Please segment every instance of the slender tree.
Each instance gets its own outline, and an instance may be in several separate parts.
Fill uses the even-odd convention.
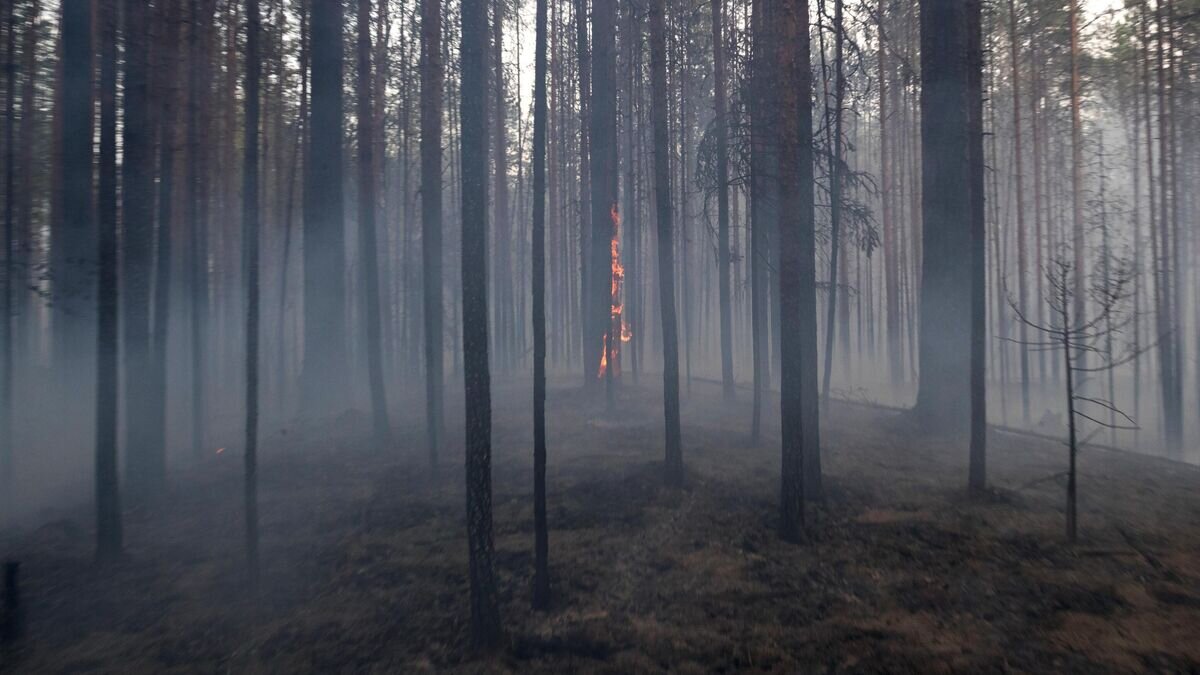
[[[261,59],[260,48],[261,20],[258,0],[246,0],[247,33],[245,45],[244,152],[243,181],[243,250],[246,274],[245,389],[245,439],[244,472],[245,529],[248,577],[252,585],[257,585],[259,573],[259,549],[257,483],[257,451],[259,395],[259,326],[260,322],[259,243],[259,162],[260,88]]]
[[[2,297],[0,301],[0,358],[0,455],[0,487],[8,495],[11,491],[13,453],[12,440],[12,405],[14,349],[13,343],[14,285],[16,279],[15,250],[15,152],[16,48],[15,2],[9,2],[5,12],[4,21],[6,25],[5,56],[5,95],[4,154],[5,193],[3,234],[4,240],[4,264]]]
[[[613,335],[612,304],[613,271],[610,257],[618,210],[617,136],[616,127],[616,51],[615,47],[616,3],[601,1],[593,6],[591,15],[592,31],[592,88],[589,102],[590,118],[589,123],[590,143],[592,224],[589,267],[590,271],[589,287],[591,295],[590,323],[587,358],[593,373],[601,373],[600,364],[606,359],[611,366],[619,335]],[[604,369],[609,409],[614,405],[614,382],[616,365]]]
[[[711,0],[711,16],[713,51],[714,95],[716,146],[718,218],[717,243],[718,282],[722,385],[723,395],[729,400],[735,395],[735,385],[733,371],[732,320],[730,277],[730,222],[727,102],[724,47],[722,33],[723,17],[722,0]]]
[[[443,430],[443,370],[444,366],[443,323],[442,234],[442,125],[443,71],[441,29],[441,0],[421,0],[421,119],[420,126],[423,296],[426,414],[426,436],[431,467],[436,469]]]
[[[843,19],[843,0],[834,0],[834,26],[835,36],[834,67],[835,89],[831,129],[831,151],[829,157],[830,205],[831,222],[830,237],[830,264],[829,269],[822,393],[823,398],[828,401],[830,396],[834,346],[835,312],[837,307],[839,262],[842,256],[840,249],[843,203],[843,180],[842,176],[843,154],[843,132],[845,88],[844,55],[845,30]]]
[[[550,589],[548,565],[548,533],[546,503],[546,429],[545,414],[546,392],[546,338],[545,229],[546,214],[547,40],[547,0],[536,0],[536,29],[534,99],[532,265],[533,269],[532,292],[532,317],[534,364],[534,502],[535,524],[535,564],[533,588],[533,605],[535,609],[545,609],[550,603]]]
[[[98,196],[97,203],[99,232],[97,256],[98,270],[96,291],[98,326],[96,335],[97,365],[96,377],[95,496],[97,508],[97,538],[96,559],[102,563],[111,562],[120,556],[122,548],[121,512],[117,463],[118,365],[118,312],[117,155],[117,67],[118,11],[117,0],[105,0],[100,8],[100,131]],[[90,190],[79,197],[90,199]],[[89,44],[91,37],[80,37]]]
[[[363,316],[367,353],[367,367],[372,410],[373,432],[376,445],[383,448],[391,444],[391,435],[383,377],[381,311],[378,263],[376,248],[376,168],[373,155],[375,150],[374,129],[374,115],[371,65],[370,0],[359,0],[357,16],[357,93],[358,197],[359,249],[362,261],[364,299]]]
[[[461,264],[464,394],[465,398],[467,516],[470,576],[471,634],[476,649],[490,649],[499,643],[502,632],[494,567],[491,468],[491,400],[488,356],[487,231],[487,120],[485,90],[487,78],[488,13],[485,0],[464,0],[461,9],[460,75],[461,79],[460,128],[462,241]]]
[[[151,289],[153,265],[154,209],[153,132],[150,124],[149,59],[149,8],[143,0],[124,0],[124,56],[121,185],[122,250],[121,263],[123,342],[125,375],[124,392],[125,469],[127,489],[138,497],[161,489],[165,480],[165,452],[163,444],[155,445],[154,431],[148,413],[154,396],[153,379],[145,376],[152,371],[151,320]]]
[[[662,329],[665,442],[665,479],[668,485],[679,486],[683,481],[683,469],[680,424],[678,332],[675,303],[674,225],[671,196],[670,143],[668,124],[668,99],[664,5],[666,0],[651,0],[649,16],[651,61],[651,113],[653,129],[656,223],[658,256],[659,294]]]

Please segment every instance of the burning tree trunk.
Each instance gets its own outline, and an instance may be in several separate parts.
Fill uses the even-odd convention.
[[[421,9],[422,52],[421,57],[421,177],[423,292],[426,417],[426,433],[431,466],[436,468],[444,426],[443,417],[443,372],[444,366],[443,325],[442,250],[442,122],[443,72],[441,36],[441,0],[422,0]]]
[[[843,0],[835,0],[834,25],[835,35],[834,66],[835,88],[833,114],[830,136],[829,176],[831,205],[830,258],[826,320],[822,397],[828,402],[830,396],[835,332],[835,324],[838,294],[838,273],[841,260],[841,226],[842,216],[843,110],[845,91],[844,64],[844,46],[845,34],[843,22]]]
[[[665,427],[665,478],[668,485],[682,484],[683,474],[680,426],[678,331],[676,319],[674,277],[675,271],[669,155],[669,138],[667,105],[666,54],[664,22],[664,0],[652,0],[649,14],[651,61],[651,110],[654,141],[655,201],[657,217],[659,293],[663,338],[664,415]]]
[[[461,172],[462,250],[461,254],[463,362],[465,404],[467,521],[470,568],[471,635],[476,649],[487,649],[498,645],[501,637],[501,626],[493,561],[494,553],[491,500],[491,404],[488,356],[487,265],[487,128],[486,97],[476,94],[485,90],[487,62],[485,48],[488,42],[486,0],[464,0],[461,10]]]
[[[589,291],[592,295],[591,322],[587,362],[591,364],[593,372],[605,379],[610,409],[613,404],[615,368],[604,368],[605,363],[615,351],[619,333],[613,331],[613,292],[617,284],[613,256],[615,250],[612,244],[619,223],[616,156],[615,3],[599,2],[592,9],[592,90],[589,102],[590,118],[592,236],[591,241]]]

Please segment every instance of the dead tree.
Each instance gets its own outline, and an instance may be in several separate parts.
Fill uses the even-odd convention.
[[[1034,351],[1060,352],[1065,372],[1065,403],[1067,410],[1068,469],[1052,478],[1066,477],[1066,536],[1073,544],[1078,538],[1077,498],[1077,460],[1079,448],[1087,444],[1094,435],[1104,429],[1136,430],[1139,426],[1109,398],[1095,397],[1083,393],[1091,374],[1108,371],[1136,360],[1147,347],[1129,347],[1115,355],[1111,348],[1111,339],[1137,320],[1137,315],[1123,311],[1134,276],[1132,266],[1121,262],[1107,266],[1110,275],[1096,277],[1089,289],[1078,289],[1073,259],[1063,251],[1052,258],[1042,272],[1046,283],[1046,295],[1042,300],[1051,318],[1048,324],[1027,316],[1011,298],[1009,304],[1019,322],[1041,334],[1042,340],[1008,340]],[[1094,311],[1089,315],[1075,314],[1075,307],[1087,305],[1076,299],[1076,293],[1089,294]],[[1087,437],[1079,439],[1079,428],[1084,420],[1097,426]],[[1110,414],[1109,420],[1104,420],[1098,409]],[[1089,362],[1080,357],[1087,354]]]

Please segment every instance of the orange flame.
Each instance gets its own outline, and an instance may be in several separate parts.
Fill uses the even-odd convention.
[[[613,375],[618,375],[620,364],[619,358],[620,344],[632,340],[633,334],[623,315],[623,304],[621,296],[625,273],[620,258],[619,229],[621,221],[617,205],[614,201],[610,208],[610,215],[613,225],[610,248],[611,281],[610,294],[611,298],[610,325],[603,337],[603,347],[598,377],[602,377],[606,374],[609,362],[613,363]],[[609,336],[613,334],[620,336],[609,345]]]

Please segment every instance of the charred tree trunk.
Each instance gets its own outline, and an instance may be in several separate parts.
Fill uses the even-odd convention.
[[[498,645],[502,634],[494,566],[491,469],[491,399],[488,357],[487,264],[487,128],[486,99],[487,65],[486,47],[488,41],[486,0],[464,0],[461,10],[461,176],[462,250],[461,255],[463,362],[466,428],[466,482],[472,643],[478,649],[489,649]]]
[[[141,0],[125,0],[124,5],[124,54],[121,197],[122,237],[121,276],[123,303],[124,390],[125,472],[128,491],[139,497],[162,489],[165,481],[165,448],[153,445],[153,432],[147,412],[156,393],[151,378],[144,376],[152,370],[150,308],[152,274],[154,202],[153,139],[149,119],[148,8]]]
[[[533,160],[532,289],[532,318],[534,366],[533,396],[535,552],[535,562],[532,604],[535,609],[545,609],[550,603],[550,589],[548,565],[548,532],[546,502],[546,434],[545,413],[546,391],[546,304],[545,262],[547,95],[547,0],[536,0],[536,23]]]
[[[778,60],[780,88],[779,125],[780,134],[779,205],[781,361],[782,476],[780,534],[785,541],[798,542],[804,537],[806,494],[815,482],[806,475],[813,469],[814,463],[810,456],[819,452],[815,443],[817,429],[815,257],[815,219],[813,197],[813,177],[810,42],[807,28],[808,0],[779,0],[779,15],[770,17],[779,32],[774,45]]]
[[[966,434],[970,423],[972,332],[972,178],[970,156],[972,122],[965,8],[960,0],[921,0],[921,208],[923,217],[919,347],[920,381],[916,414],[945,433]]]
[[[422,52],[421,57],[421,177],[423,296],[426,415],[426,434],[431,467],[437,468],[444,427],[443,414],[443,382],[444,360],[443,332],[442,171],[442,110],[444,69],[442,59],[441,0],[422,0],[421,9]]]
[[[245,46],[246,57],[244,115],[243,214],[243,252],[246,276],[245,378],[245,415],[244,488],[245,532],[248,578],[252,587],[257,586],[259,573],[258,548],[257,457],[259,396],[259,309],[260,305],[259,282],[259,161],[260,83],[261,61],[259,44],[261,28],[258,0],[246,0],[247,35]]]
[[[178,46],[180,27],[178,4],[171,2],[161,9],[165,27],[163,45],[158,67],[160,71],[159,147],[158,152],[159,176],[158,191],[157,232],[155,246],[152,342],[149,390],[151,394],[147,402],[147,445],[152,448],[163,448],[164,454],[166,444],[167,354],[172,262],[173,257],[172,212],[175,196],[175,153],[177,88],[175,82],[178,75]]]
[[[717,254],[721,361],[723,394],[727,400],[732,399],[735,393],[732,350],[730,268],[730,206],[729,201],[728,136],[724,49],[722,33],[722,0],[711,0],[714,79],[714,93],[717,176],[718,230]]]
[[[94,353],[96,308],[94,292],[98,245],[97,231],[92,219],[93,134],[92,93],[92,21],[93,3],[89,0],[64,0],[61,5],[61,103],[58,123],[61,136],[61,181],[52,236],[50,273],[53,280],[53,308],[54,364],[60,385],[81,385],[95,377],[93,360],[85,355]]]
[[[116,138],[117,132],[117,55],[118,13],[117,0],[105,0],[99,9],[100,25],[100,116],[99,180],[97,207],[99,231],[97,255],[98,269],[96,292],[97,330],[96,336],[97,362],[96,378],[95,495],[97,511],[97,562],[108,563],[119,557],[122,549],[121,511],[117,462],[118,366],[118,258]],[[73,195],[87,203],[91,198],[90,183],[86,193]],[[89,149],[87,160],[90,167],[90,134],[84,139]],[[78,36],[87,45],[91,44],[90,35]]]
[[[835,326],[838,292],[838,276],[841,253],[842,192],[843,188],[842,174],[843,152],[843,109],[845,93],[844,62],[844,51],[843,0],[835,0],[834,21],[835,39],[834,66],[835,88],[829,164],[831,229],[830,234],[830,257],[822,394],[823,399],[828,403],[830,395],[835,337]]]
[[[3,235],[4,263],[2,297],[0,301],[0,356],[0,488],[10,495],[13,454],[12,439],[12,404],[14,351],[13,338],[14,305],[16,270],[14,258],[15,228],[15,146],[14,138],[16,85],[16,35],[15,3],[9,2],[3,18],[6,24],[5,57],[5,92],[4,155],[5,194]]]
[[[306,159],[304,226],[304,323],[303,408],[311,413],[327,412],[332,407],[345,405],[346,387],[345,274],[342,144],[343,140],[343,9],[340,0],[312,0],[311,55],[312,100],[309,153]]]
[[[615,3],[598,2],[592,8],[592,89],[589,105],[590,112],[591,184],[592,229],[590,246],[589,281],[591,328],[589,332],[587,361],[595,383],[597,374],[604,375],[610,410],[613,404],[615,364],[611,364],[615,341],[621,338],[612,331],[612,293],[613,273],[610,257],[610,244],[613,238],[618,210],[618,195],[616,155],[616,99],[615,38],[616,18]],[[610,366],[601,372],[601,362],[608,360]]]
[[[983,140],[983,53],[981,20],[982,0],[964,0],[967,81],[968,154],[970,187],[970,323],[970,402],[969,489],[977,494],[986,489],[986,351],[987,345],[985,181],[985,162]]]
[[[666,48],[664,10],[665,0],[652,0],[649,13],[651,64],[651,110],[654,144],[655,195],[659,285],[659,299],[662,327],[665,442],[665,479],[668,485],[679,486],[683,480],[683,470],[680,425],[678,328],[676,319],[674,277],[675,271],[669,151],[670,144],[667,107]]]
[[[371,65],[370,0],[358,0],[357,24],[357,105],[358,187],[359,253],[362,259],[363,308],[362,315],[366,341],[368,377],[372,410],[372,428],[375,442],[381,449],[391,445],[391,433],[383,378],[381,312],[376,229],[376,186],[374,124],[374,114]]]

